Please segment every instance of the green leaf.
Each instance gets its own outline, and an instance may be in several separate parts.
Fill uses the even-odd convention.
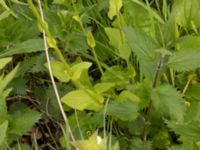
[[[114,48],[118,50],[119,48],[122,44],[121,34],[119,29],[116,28],[106,27],[104,29],[109,39],[109,44],[114,47]]]
[[[93,91],[85,89],[86,90],[75,90],[68,93],[63,97],[62,98],[62,102],[67,105],[73,108],[73,109],[84,110],[84,109],[97,111],[98,110],[102,107],[102,104],[104,100],[102,96],[98,94],[93,92]]]
[[[159,113],[163,116],[170,116],[172,120],[173,119],[174,119],[178,121],[182,121],[184,117],[185,106],[184,105],[184,99],[182,98],[182,94],[179,92],[173,87],[169,85],[161,85],[163,86],[158,86],[157,88],[152,90],[151,97],[153,105],[153,107],[157,113]]]
[[[153,38],[148,35],[144,32],[140,30],[132,28],[133,27],[124,27],[124,30],[128,43],[132,50],[137,56],[140,63],[142,73],[147,77],[148,77],[152,78],[154,74],[156,66],[159,61],[159,55],[155,50],[161,47],[160,46],[157,42],[156,43],[153,39]]]
[[[9,133],[12,138],[12,135],[14,135],[18,137],[21,136],[29,130],[30,130],[35,123],[41,118],[41,114],[39,112],[35,111],[32,110],[28,108],[24,108],[14,112],[11,116],[10,125],[8,133]]]
[[[127,43],[127,39],[126,41],[124,33],[119,30],[120,29],[115,28],[105,27],[104,29],[109,39],[109,44],[115,48],[117,51],[118,49],[119,55],[120,57],[126,60],[128,59],[131,53],[131,50]]]
[[[122,6],[122,0],[109,0],[109,8],[108,17],[111,19],[113,19],[114,16],[118,14]]]
[[[92,63],[88,62],[83,62],[76,64],[72,66],[71,71],[72,69],[72,78],[71,76],[72,80],[78,80],[85,69],[86,70],[87,70],[91,67]]]
[[[126,101],[118,102],[113,102],[108,105],[106,114],[110,116],[112,116],[124,121],[130,120],[131,121],[135,120],[139,114],[138,111],[138,106],[131,101],[127,100]]]
[[[106,82],[108,83],[104,82],[106,83],[103,82],[102,83],[98,83],[94,86],[94,90],[99,94],[100,94],[107,91],[113,87],[114,87],[114,83],[112,83]]]
[[[51,60],[51,65],[53,74],[56,78],[62,82],[68,82],[70,79],[69,73],[67,71],[65,66],[62,62],[54,60],[52,62]]]
[[[0,141],[0,148],[2,146],[6,139],[7,132],[8,126],[8,121],[7,120],[5,121],[1,124],[0,125],[0,134],[1,132]]]
[[[0,93],[3,92],[3,91],[11,80],[14,78],[16,73],[19,66],[20,65],[17,66],[8,74],[3,78],[0,78]]]
[[[131,150],[152,150],[151,145],[153,144],[149,141],[142,141],[142,140],[138,138],[134,138],[131,143]]]
[[[188,35],[182,37],[177,41],[180,46],[181,49],[189,48],[193,48],[192,49],[200,51],[200,36],[196,36]]]
[[[200,83],[195,83],[197,84],[194,84],[190,87],[188,89],[186,93],[187,95],[193,98],[195,98],[195,99],[200,101],[200,91],[199,93],[200,89]]]
[[[133,93],[127,90],[125,90],[121,92],[117,99],[120,101],[130,100],[135,103],[138,104],[140,102],[140,98]]]
[[[176,71],[182,72],[183,71],[188,71],[193,70],[199,67],[200,63],[200,52],[197,51],[192,49],[180,49],[180,50],[171,55],[168,61],[168,63],[169,67],[170,67]]]
[[[0,20],[2,20],[8,17],[10,17],[8,16],[12,13],[8,10],[4,11],[4,12],[0,14]]]
[[[179,123],[172,121],[167,121],[166,119],[165,123],[166,122],[168,127],[173,131],[178,134],[181,135],[188,137],[194,138],[199,140],[200,138],[200,122],[198,121],[192,121],[185,123]]]
[[[1,58],[0,61],[0,69],[2,69],[4,67],[6,67],[4,66],[12,60],[12,58],[10,57],[6,57],[8,58]]]
[[[17,44],[10,48],[2,51],[0,51],[0,57],[4,57],[11,56],[17,54],[28,53],[42,51],[44,50],[44,46],[43,41],[42,39],[30,39],[21,43]]]

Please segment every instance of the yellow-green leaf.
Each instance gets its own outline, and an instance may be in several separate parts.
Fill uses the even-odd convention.
[[[4,67],[6,67],[4,66],[12,60],[12,58],[10,57],[6,57],[8,58],[1,58],[0,61],[0,69],[2,69]]]
[[[99,137],[97,131],[91,135],[88,140],[78,140],[74,142],[73,143],[73,144],[77,149],[82,150],[103,150],[105,149],[106,139],[101,139],[100,135]]]
[[[98,94],[93,92],[93,91],[85,89],[86,90],[75,90],[68,93],[62,98],[62,102],[67,105],[74,109],[81,110],[85,110],[83,109],[98,111],[103,105],[102,106],[103,100],[104,100],[102,96]]]
[[[59,61],[53,60],[52,62],[51,60],[51,65],[53,74],[57,79],[63,82],[68,82],[70,79],[69,73],[67,71],[63,63]]]
[[[140,98],[133,93],[127,90],[123,91],[122,91],[119,96],[118,99],[120,101],[130,100],[135,103],[139,103],[140,102]]]
[[[93,48],[97,45],[96,44],[95,40],[91,31],[90,31],[88,32],[87,33],[87,42],[90,47]]]
[[[78,80],[79,79],[81,75],[84,70],[88,70],[89,68],[92,64],[93,63],[87,62],[82,62],[78,64],[76,64],[73,66],[72,66],[71,70],[72,68],[72,72],[73,76],[72,74],[72,80]]]
[[[109,8],[108,17],[111,19],[113,19],[114,16],[118,14],[122,6],[122,0],[110,0],[109,3]]]
[[[94,90],[98,93],[100,94],[107,91],[111,88],[115,86],[115,85],[116,84],[112,83],[106,82],[108,83],[98,83],[94,86]]]

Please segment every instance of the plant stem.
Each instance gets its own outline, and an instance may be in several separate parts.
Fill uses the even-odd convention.
[[[143,140],[146,141],[147,139],[148,132],[147,131],[147,127],[149,126],[151,118],[152,106],[152,102],[151,99],[147,108],[146,113],[144,119],[145,117],[145,124],[143,134]],[[161,54],[159,63],[158,64],[156,68],[156,69],[153,79],[152,83],[152,87],[153,89],[156,88],[159,75],[160,72],[162,68],[165,55]]]
[[[68,119],[62,106],[60,97],[58,91],[55,81],[53,77],[52,69],[51,67],[49,55],[48,51],[48,47],[47,43],[46,34],[45,30],[43,28],[42,34],[43,32],[43,38],[45,50],[45,54],[46,56],[47,62],[49,73],[52,83],[54,90],[57,100],[61,113],[66,125],[68,124]],[[41,17],[42,22],[44,22],[44,17],[42,9],[40,0],[38,0],[39,7],[41,16],[40,19]],[[71,137],[72,141],[75,141],[75,139],[72,133],[72,131],[70,127],[68,125],[68,131]],[[33,2],[30,0],[29,0],[29,1]]]

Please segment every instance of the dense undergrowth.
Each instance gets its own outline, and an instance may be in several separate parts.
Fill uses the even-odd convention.
[[[8,149],[25,150],[33,149],[52,150],[72,149],[81,150],[195,150],[200,149],[200,72],[199,68],[200,62],[200,37],[199,33],[200,21],[200,0],[194,0],[59,0],[0,0],[0,90],[0,150]]]

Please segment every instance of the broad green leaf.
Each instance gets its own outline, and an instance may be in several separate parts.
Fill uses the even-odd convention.
[[[9,73],[3,78],[0,79],[0,93],[3,92],[3,91],[12,79],[14,78],[18,68],[19,68],[19,65],[17,66]]]
[[[149,141],[142,141],[141,139],[137,138],[133,138],[131,142],[131,148],[130,146],[131,149],[129,150],[152,150],[151,145],[153,144]]]
[[[88,70],[89,68],[92,64],[93,63],[87,62],[82,62],[77,64],[76,64],[72,66],[71,71],[72,69],[72,78],[71,76],[72,80],[78,80],[83,72],[84,70]]]
[[[166,129],[160,129],[160,131],[156,133],[154,137],[153,136],[152,144],[153,146],[158,148],[161,149],[165,149],[171,145],[171,139],[169,133],[170,132]]]
[[[90,47],[93,48],[96,46],[96,43],[93,35],[91,31],[90,31],[88,32],[87,33],[87,42]]]
[[[196,84],[194,84],[190,87],[188,89],[186,93],[186,95],[191,97],[195,99],[200,101],[200,84],[198,83]]]
[[[128,44],[127,43],[123,43],[119,48],[119,56],[124,59],[127,60],[128,60],[131,54],[131,50]]]
[[[99,94],[100,94],[107,91],[113,87],[114,87],[115,84],[113,83],[106,82],[108,83],[104,82],[106,83],[103,82],[102,83],[98,83],[94,86],[94,90]]]
[[[43,41],[42,39],[30,39],[28,40],[15,45],[12,47],[8,49],[1,51],[0,52],[0,57],[4,57],[11,56],[17,54],[28,53],[42,51],[44,50],[44,46]]]
[[[91,135],[88,140],[78,140],[74,142],[73,143],[73,144],[77,149],[82,150],[103,150],[105,149],[106,139],[101,139],[99,140],[100,137],[98,136],[97,131]]]
[[[144,32],[140,30],[130,27],[124,27],[124,30],[128,43],[132,50],[137,56],[140,63],[141,68],[141,72],[147,77],[151,77],[152,78],[154,74],[156,66],[159,61],[159,55],[155,50],[159,48],[160,48],[160,46],[157,42],[153,40],[153,38],[148,35]]]
[[[8,63],[13,59],[10,57],[6,57],[8,58],[1,58],[0,61],[0,69],[1,69]]]
[[[7,120],[5,121],[1,124],[0,125],[0,134],[1,132],[0,141],[0,148],[4,142],[5,142],[7,133],[8,125],[8,121]]]
[[[192,49],[200,51],[200,36],[196,36],[188,35],[186,36],[181,37],[178,41],[177,41],[181,49],[189,48],[193,48]]]
[[[104,100],[102,96],[98,94],[93,92],[93,91],[85,89],[86,90],[75,90],[68,93],[63,97],[62,98],[62,102],[67,105],[73,108],[74,109],[81,110],[85,110],[83,109],[98,111],[102,106],[102,104]]]
[[[173,87],[169,85],[161,85],[163,86],[158,86],[157,88],[152,90],[151,96],[153,107],[157,113],[158,113],[163,116],[167,116],[172,117],[170,118],[178,121],[182,121],[184,116],[185,107],[184,104],[184,99],[181,97],[184,96]]]
[[[51,65],[53,74],[56,78],[62,82],[68,82],[70,79],[69,73],[67,72],[66,68],[63,63],[59,61],[53,60],[52,62],[51,60]]]
[[[10,124],[8,133],[9,133],[11,137],[13,133],[13,135],[22,136],[24,134],[33,127],[34,124],[41,118],[41,114],[39,112],[35,111],[32,110],[28,108],[23,108],[25,109],[21,109],[13,113],[11,116]]]
[[[104,29],[109,39],[109,44],[114,47],[114,48],[118,50],[119,49],[123,42],[121,41],[124,39],[121,39],[121,35],[120,30],[116,28],[106,27]]]
[[[200,122],[198,121],[192,121],[185,123],[179,123],[171,121],[168,121],[166,120],[167,125],[171,130],[180,135],[193,138],[198,139],[200,139]]]
[[[113,19],[114,16],[118,14],[122,6],[122,0],[109,0],[109,8],[108,17],[111,19]]]
[[[138,111],[138,106],[131,101],[129,100],[125,100],[127,101],[117,102],[113,102],[108,105],[106,114],[110,116],[116,117],[118,119],[125,121],[129,120],[130,121],[135,120],[139,114]]]
[[[192,101],[191,103],[190,101],[190,106],[188,107],[184,117],[184,121],[187,121],[185,122],[190,121],[194,121],[192,120],[196,121],[195,120],[197,121],[200,120],[200,102],[198,101]]]
[[[170,67],[176,71],[180,71],[178,72],[184,71],[188,71],[193,70],[199,67],[200,63],[200,52],[197,51],[192,49],[180,49],[180,50],[172,54],[169,59],[168,62],[169,67]]]
[[[140,98],[133,93],[127,90],[125,90],[121,92],[117,99],[120,101],[130,100],[135,103],[138,104],[140,102]]]

